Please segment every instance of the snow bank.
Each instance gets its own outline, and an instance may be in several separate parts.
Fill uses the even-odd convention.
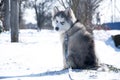
[[[63,62],[62,53],[62,49],[60,41],[59,34],[56,32],[49,30],[43,30],[39,32],[36,30],[20,30],[19,34],[20,38],[19,37],[20,41],[19,43],[11,43],[10,40],[10,32],[4,32],[0,34],[0,75],[0,79],[13,80],[67,80],[69,79],[68,72],[62,72],[61,74],[57,74],[63,67],[63,65],[62,60]],[[115,47],[111,37],[111,35],[120,34],[120,31],[115,30],[107,31],[99,30],[101,31],[94,31],[95,46],[96,52],[100,62],[103,63],[109,64],[114,66],[120,68],[120,49],[118,49]],[[88,80],[95,79],[99,80],[103,79],[103,78],[107,80],[112,79],[120,79],[119,74],[112,72],[101,72],[85,70],[77,72],[72,72],[72,77],[76,80]],[[23,75],[28,75],[30,76],[18,77],[14,77],[16,76],[20,76]],[[55,73],[53,77],[52,75],[52,70],[54,74]],[[40,75],[44,73],[45,73],[44,76]],[[53,71],[58,71],[57,73]],[[11,79],[10,76],[13,76]],[[49,72],[47,73],[44,72]],[[37,76],[34,75],[36,74]],[[33,73],[33,77],[32,75]]]
[[[95,44],[96,48],[96,52],[101,63],[106,63],[107,64],[114,65],[116,67],[120,68],[120,49],[116,48],[113,41],[111,36],[113,35],[120,34],[120,31],[118,30],[109,30],[107,31],[101,30],[97,31],[94,31]]]

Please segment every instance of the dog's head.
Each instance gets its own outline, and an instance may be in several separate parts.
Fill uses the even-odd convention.
[[[64,32],[67,31],[76,20],[76,19],[71,8],[68,8],[63,11],[59,11],[59,10],[56,6],[54,9],[53,15],[54,13],[52,20],[52,24],[55,30],[58,31]]]

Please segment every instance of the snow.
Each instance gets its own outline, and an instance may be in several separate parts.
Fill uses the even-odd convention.
[[[0,35],[0,80],[70,80],[70,76],[75,80],[119,80],[120,78],[120,72],[95,70],[79,70],[75,71],[67,70],[62,70],[63,68],[63,64],[62,49],[60,41],[60,36],[57,32],[50,30],[43,30],[39,32],[36,30],[26,29],[19,31],[19,43],[11,43],[10,40],[10,33],[9,31],[5,32],[2,32]],[[112,65],[118,68],[120,68],[120,49],[116,48],[112,39],[111,36],[112,35],[120,34],[120,31],[118,30],[108,30],[110,31],[98,30],[100,31],[95,30],[94,33],[95,47],[96,53],[100,63],[103,63]]]
[[[111,36],[114,35],[120,34],[120,31],[118,30],[113,30],[107,31],[102,30],[98,31],[94,31],[95,40],[96,50],[97,55],[98,54],[100,62],[103,63],[110,64],[120,68],[120,66],[119,61],[120,63],[120,57],[119,59],[120,55],[120,49],[116,48],[112,39]]]

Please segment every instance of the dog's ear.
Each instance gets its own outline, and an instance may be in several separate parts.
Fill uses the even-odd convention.
[[[65,14],[69,16],[70,16],[71,12],[71,8],[67,7],[65,10]]]
[[[76,18],[73,11],[70,7],[69,7],[65,9],[65,14],[71,18],[72,18],[73,21],[76,21]]]
[[[74,14],[71,8],[69,7],[68,6],[65,10],[65,14],[69,16],[70,17],[72,17]]]
[[[53,13],[54,15],[58,12],[59,12],[58,6],[57,8],[55,5]]]

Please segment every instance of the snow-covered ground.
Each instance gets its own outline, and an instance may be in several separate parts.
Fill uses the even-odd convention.
[[[62,70],[63,66],[62,60],[62,48],[60,42],[59,35],[57,32],[49,30],[43,30],[40,32],[39,32],[36,30],[20,30],[19,35],[19,43],[11,43],[10,40],[10,32],[4,32],[0,34],[0,80],[71,80],[70,77],[70,75],[73,80],[120,80],[120,72],[109,71],[95,70],[78,70],[72,71],[66,70]],[[114,45],[114,43],[111,37],[111,35],[120,34],[120,31],[118,30],[113,30],[107,31],[101,30],[99,31],[95,30],[94,33],[95,43],[95,47],[98,58],[100,63],[103,63],[112,65],[118,68],[120,68],[120,49],[117,49]]]

